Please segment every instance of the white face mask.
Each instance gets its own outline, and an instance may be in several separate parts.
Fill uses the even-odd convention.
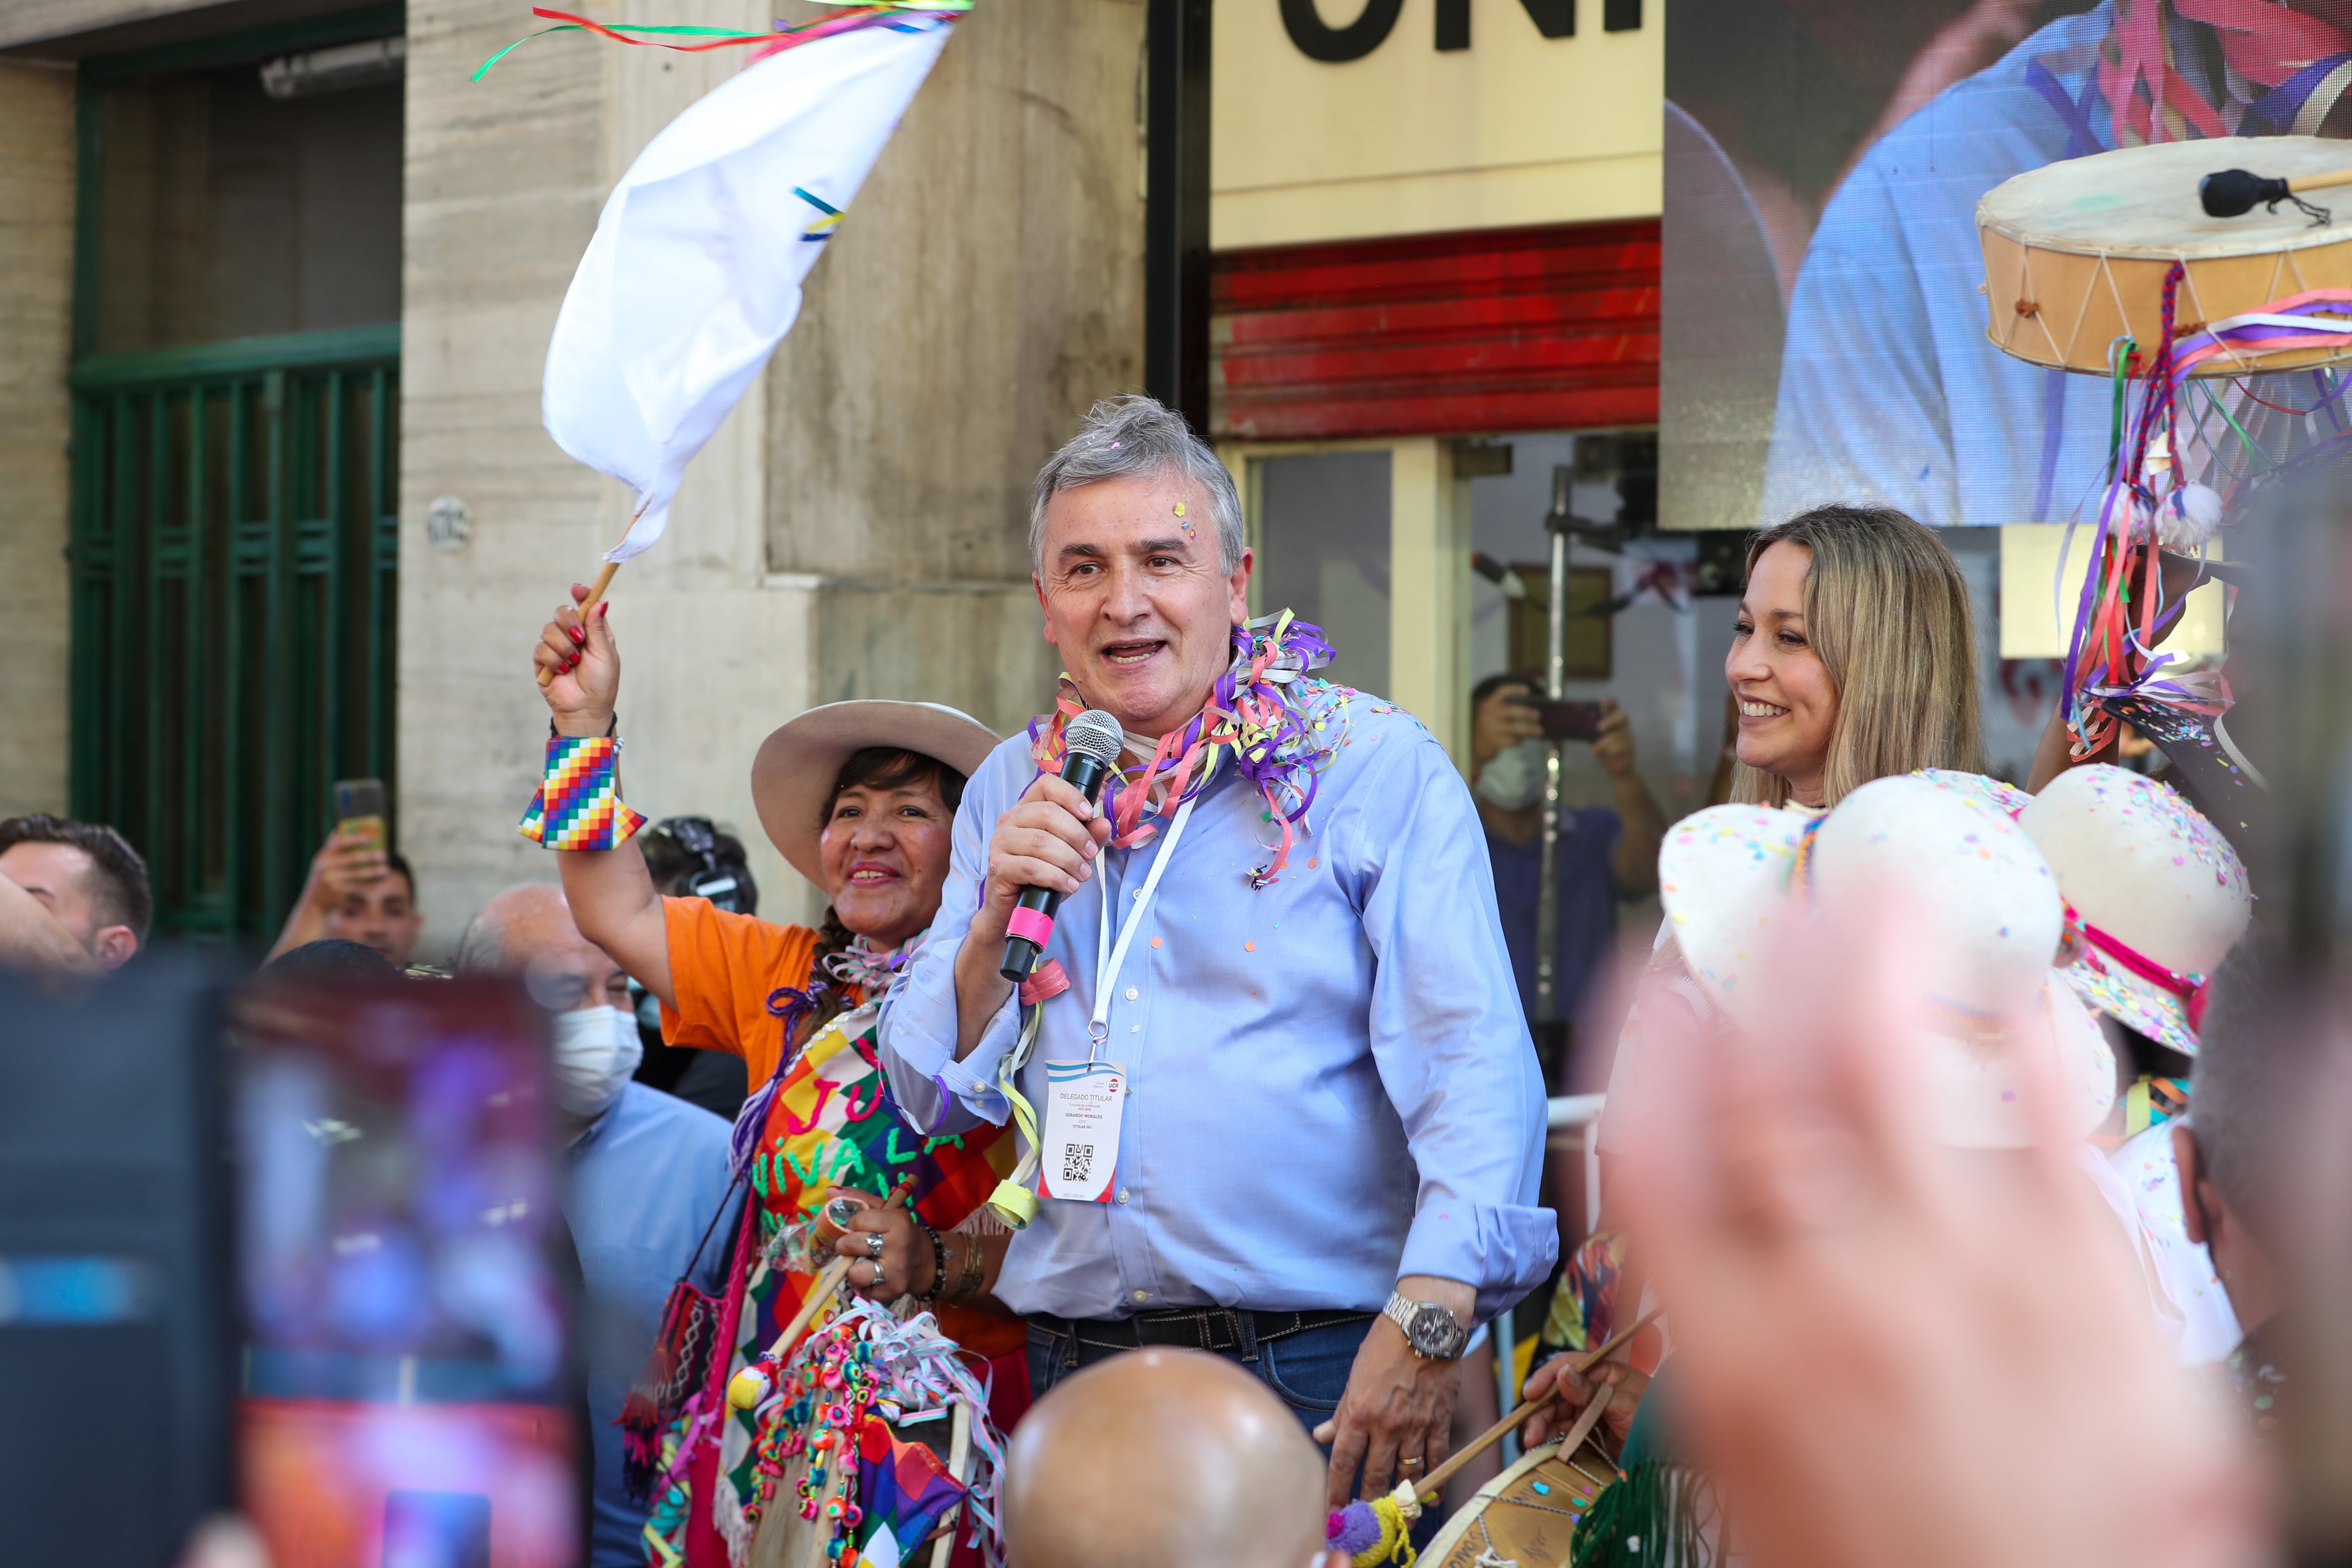
[[[636,1020],[630,1013],[607,1005],[557,1014],[552,1017],[554,1094],[557,1106],[567,1114],[593,1119],[615,1100],[640,1064],[643,1049]]]
[[[1494,755],[1481,770],[1474,784],[1475,793],[1503,811],[1519,811],[1535,803],[1541,796],[1545,784],[1547,759],[1543,743],[1530,739]]]

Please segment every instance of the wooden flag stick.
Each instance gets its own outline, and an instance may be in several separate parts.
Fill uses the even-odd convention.
[[[1441,1495],[1444,1485],[1471,1459],[1495,1445],[1553,1399],[1550,1395],[1526,1401],[1417,1483],[1417,1492],[1426,1500]],[[1574,1363],[1570,1370],[1580,1375],[1605,1360],[1654,1320],[1664,1309],[1654,1309]],[[1571,1453],[1591,1429],[1612,1392],[1605,1386],[1597,1392],[1563,1444],[1563,1451]]]
[[[602,600],[617,571],[620,563],[607,561],[604,563],[592,586],[586,598],[579,607],[583,622]],[[538,685],[543,689],[551,684],[554,673],[551,668],[542,667],[538,671],[537,678]]]

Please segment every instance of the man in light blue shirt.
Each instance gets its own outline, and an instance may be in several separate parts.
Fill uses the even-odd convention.
[[[642,1052],[625,975],[610,957],[579,933],[560,887],[525,883],[497,895],[470,923],[459,953],[461,971],[520,975],[553,1026],[555,1096],[570,1177],[563,1205],[586,1289],[574,1331],[584,1354],[593,1465],[589,1563],[593,1568],[634,1568],[646,1560],[643,1531],[649,1506],[630,1500],[624,1483],[623,1432],[615,1424],[629,1388],[653,1347],[667,1296],[709,1230],[694,1276],[704,1289],[716,1289],[725,1271],[732,1225],[709,1226],[730,1194],[729,1123],[715,1114],[630,1079]]]
[[[1990,66],[1949,86],[1871,146],[1837,189],[1809,244],[1791,299],[1759,522],[1768,526],[1816,504],[1886,503],[1932,526],[2095,520],[2103,497],[2111,440],[2112,388],[2108,379],[2040,367],[2004,354],[1987,337],[1989,312],[2014,302],[1987,300],[1976,205],[1992,188],[2029,170],[2114,149],[2136,114],[2107,100],[2097,68],[2122,24],[2114,0],[2050,21]],[[2202,120],[2236,137],[2341,131],[2350,108],[2336,68],[2352,59],[2352,30],[2340,0],[2232,0],[2194,20],[2171,5],[2158,11],[2169,68],[2203,107],[2191,115],[2176,87],[2164,112],[2167,137],[2194,137]],[[2257,380],[2254,391],[2273,404],[2301,409],[2324,400],[2326,388],[2282,376]],[[2262,440],[2262,405],[2217,389]]]
[[[1068,975],[1068,991],[1043,1001],[1039,1039],[1016,1087],[1051,1125],[1047,1065],[1087,1062],[1093,1014],[1102,1016],[1095,1059],[1119,1064],[1115,1165],[1098,1200],[1050,1196],[1013,1243],[994,1293],[1030,1319],[1032,1384],[1039,1393],[1076,1367],[1137,1344],[1185,1343],[1230,1354],[1264,1378],[1332,1446],[1331,1495],[1344,1500],[1360,1466],[1366,1496],[1441,1463],[1466,1334],[1543,1282],[1557,1253],[1554,1216],[1537,1205],[1545,1100],[1499,926],[1482,829],[1468,790],[1437,741],[1403,711],[1359,692],[1319,731],[1332,750],[1286,863],[1268,876],[1281,832],[1256,784],[1225,758],[1187,813],[1162,798],[1150,841],[1104,848],[1114,829],[1081,794],[1035,764],[1025,737],[1006,742],[973,776],[956,820],[953,858],[939,917],[882,1014],[881,1042],[896,1094],[913,1120],[940,1131],[1009,1115],[998,1074],[1023,1014],[1000,970],[1015,898],[1032,885],[1066,895],[1045,953]],[[1061,651],[1078,703],[1110,712],[1128,734],[1127,767],[1148,764],[1161,736],[1188,733],[1231,661],[1252,562],[1229,474],[1177,416],[1145,398],[1099,405],[1037,479],[1031,535],[1046,638]],[[1106,906],[1137,923],[1123,959],[1098,986]]]
[[[2112,146],[2111,112],[2097,89],[2095,66],[2113,24],[2111,3],[2046,25],[1990,67],[1954,84],[1874,143],[1838,187],[1809,244],[1790,302],[1776,417],[1759,523],[1767,527],[1811,506],[1844,501],[1888,504],[1932,526],[1978,526],[2095,517],[2105,473],[2112,391],[2105,379],[2040,367],[2006,355],[1987,339],[1988,307],[1975,205],[1986,193],[2018,174]],[[2179,69],[2203,87],[2201,51],[2179,48]]]

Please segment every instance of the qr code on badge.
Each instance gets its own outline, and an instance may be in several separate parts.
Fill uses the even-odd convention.
[[[1066,1183],[1089,1180],[1095,1145],[1090,1144],[1065,1144],[1063,1152],[1063,1169],[1061,1180]]]

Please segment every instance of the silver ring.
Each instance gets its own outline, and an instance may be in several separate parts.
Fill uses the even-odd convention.
[[[871,1260],[874,1272],[872,1279],[867,1282],[865,1288],[870,1290],[878,1289],[882,1287],[885,1273],[884,1267],[878,1259]]]
[[[879,1233],[867,1233],[866,1241],[868,1258],[878,1261],[883,1256],[886,1245],[884,1237]]]

